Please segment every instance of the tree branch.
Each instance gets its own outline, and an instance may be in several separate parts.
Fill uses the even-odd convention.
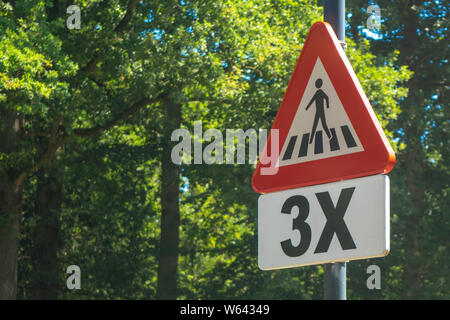
[[[124,16],[117,26],[115,27],[114,31],[118,33],[124,31],[126,27],[132,19],[135,13],[138,0],[129,0],[127,8],[127,10]],[[105,52],[101,51],[94,54],[93,58],[84,66],[81,70],[88,74],[93,72],[95,69],[97,65],[103,57]]]
[[[136,7],[138,0],[130,0],[128,3],[128,5],[127,10],[125,15],[117,26],[114,30],[114,31],[118,32],[122,32],[126,27],[133,17],[135,13]]]
[[[90,155],[83,151],[82,151],[75,143],[71,145],[71,148],[76,152],[82,156],[90,162],[91,162],[97,167],[102,170],[106,169],[105,168],[105,164],[101,163],[96,159],[90,156]]]
[[[84,129],[76,129],[72,135],[65,136],[63,130],[61,132],[63,115],[59,115],[50,131],[50,139],[46,151],[41,155],[37,161],[24,169],[17,177],[15,181],[15,185],[21,185],[27,176],[38,170],[41,167],[49,163],[57,153],[62,146],[68,143],[76,137],[86,137],[98,134],[118,124],[129,116],[135,113],[144,107],[149,104],[155,103],[169,95],[163,91],[159,95],[152,99],[145,97],[141,99],[128,108],[126,109],[104,124],[93,127]]]
[[[26,168],[19,174],[15,181],[15,185],[21,185],[27,176],[34,172],[42,166],[50,162],[53,158],[57,152],[59,148],[63,145],[64,138],[63,134],[60,130],[63,118],[61,113],[56,119],[53,126],[50,131],[50,138],[47,149],[39,158],[37,161]]]
[[[155,103],[159,101],[168,94],[162,93],[153,99],[150,99],[145,97],[136,102],[128,108],[119,113],[115,117],[104,124],[95,126],[96,127],[81,129],[74,129],[74,136],[85,137],[95,135],[113,127],[118,124],[129,116],[135,113],[149,104]]]

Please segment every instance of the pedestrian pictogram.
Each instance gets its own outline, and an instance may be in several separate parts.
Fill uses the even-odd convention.
[[[329,107],[329,99],[327,95],[321,89],[323,80],[319,78],[315,81],[315,85],[318,89],[311,100],[307,105],[306,110],[308,110],[314,102],[316,106],[316,110],[314,118],[314,123],[312,128],[311,135],[309,143],[312,143],[319,121],[320,120],[325,131],[329,139],[333,138],[331,134],[326,123],[325,113],[324,106],[325,100],[328,109]]]
[[[265,193],[290,189],[377,174],[381,173],[386,174],[392,169],[395,162],[395,155],[359,82],[331,26],[323,22],[317,22],[311,28],[272,127],[279,135],[278,145],[274,146],[271,137],[267,139],[265,151],[277,150],[273,163],[258,162],[252,181],[253,189],[260,193]],[[261,169],[269,168],[275,162],[277,169],[275,175],[263,175]]]
[[[355,131],[320,59],[318,57],[310,77],[303,97],[298,108],[286,140],[282,148],[279,166],[283,166],[347,154],[364,151]]]

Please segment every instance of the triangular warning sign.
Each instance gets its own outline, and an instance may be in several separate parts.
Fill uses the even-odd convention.
[[[316,61],[302,98],[288,133],[287,138],[282,147],[278,165],[282,166],[328,158],[352,153],[364,151],[360,141],[339,98],[319,57]]]
[[[258,162],[252,181],[254,190],[261,193],[271,192],[369,175],[390,172],[395,162],[395,155],[343,50],[330,25],[323,22],[317,22],[311,28],[280,107],[272,128],[278,130],[278,140],[274,141],[273,136],[268,138],[264,152],[268,152],[271,161]]]

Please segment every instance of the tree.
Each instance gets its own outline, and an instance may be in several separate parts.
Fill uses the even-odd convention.
[[[134,1],[94,1],[79,3],[82,18],[80,29],[67,30],[65,1],[55,1],[45,4],[16,1],[3,5],[4,18],[0,24],[2,52],[0,58],[2,115],[0,185],[8,201],[0,206],[1,217],[12,217],[1,222],[0,245],[0,280],[7,285],[0,289],[0,298],[15,298],[19,220],[24,209],[21,262],[28,264],[43,244],[51,245],[53,241],[33,239],[32,234],[43,226],[34,220],[35,213],[49,216],[29,203],[32,193],[45,194],[56,189],[46,177],[56,174],[63,183],[59,214],[53,227],[58,228],[61,247],[57,250],[42,249],[57,255],[58,264],[82,264],[82,272],[89,280],[80,292],[68,293],[57,287],[58,297],[83,298],[139,298],[288,297],[300,287],[305,288],[303,298],[316,298],[321,268],[311,267],[310,275],[302,270],[265,273],[256,269],[256,195],[250,188],[251,165],[175,165],[171,159],[171,132],[180,127],[191,129],[194,120],[201,120],[205,128],[268,128],[272,121],[307,33],[314,21],[321,20],[321,9],[308,1],[156,1],[151,3]],[[395,54],[380,62],[370,53],[368,42],[353,43],[349,40],[348,54],[383,124],[394,121],[400,111],[395,102],[407,94],[400,84],[410,75],[405,68],[394,68]],[[24,277],[19,280],[26,289],[35,283],[30,271],[45,264],[32,263],[21,267]],[[20,297],[30,297],[24,288]]]
[[[448,285],[449,271],[447,267],[449,256],[445,251],[449,228],[446,216],[450,205],[446,196],[449,190],[448,135],[448,122],[449,114],[443,103],[448,100],[448,21],[447,17],[448,9],[442,1],[377,1],[381,11],[381,27],[379,31],[374,30],[376,37],[369,38],[371,43],[371,52],[381,60],[393,54],[398,54],[398,60],[394,63],[394,67],[406,66],[414,73],[405,86],[408,88],[408,96],[399,100],[399,106],[402,111],[398,118],[389,122],[388,127],[398,145],[398,161],[392,175],[393,196],[392,207],[392,253],[381,262],[388,277],[389,290],[382,290],[383,297],[410,299],[448,298]],[[351,18],[349,22],[352,27],[349,31],[351,36],[359,39],[367,37],[367,30],[363,29],[368,16],[365,12],[365,1],[352,1],[350,5]]]
[[[1,72],[1,111],[2,115],[0,181],[2,198],[6,199],[0,206],[1,229],[0,238],[0,269],[1,275],[0,298],[14,298],[16,293],[18,240],[23,184],[26,178],[43,166],[48,165],[62,148],[74,139],[98,134],[115,125],[143,107],[157,101],[159,97],[155,90],[147,91],[148,95],[140,95],[134,100],[128,95],[119,96],[117,81],[106,86],[98,78],[100,71],[96,70],[98,63],[116,63],[112,69],[122,67],[125,72],[114,72],[117,77],[124,79],[129,59],[116,56],[120,50],[126,48],[131,51],[140,45],[136,40],[141,35],[134,33],[134,42],[123,35],[136,11],[136,1],[129,1],[127,7],[119,10],[119,19],[111,10],[105,11],[99,22],[107,25],[100,40],[99,31],[92,26],[96,21],[84,24],[85,34],[74,34],[65,28],[64,19],[65,6],[63,1],[54,1],[46,5],[42,2],[33,4],[26,1],[16,1],[2,4]],[[101,2],[92,3],[88,16],[94,17]],[[104,49],[110,47],[113,59],[104,61]],[[128,88],[122,88],[127,94],[132,94]],[[140,86],[130,84],[134,91]],[[140,25],[144,23],[141,18]]]

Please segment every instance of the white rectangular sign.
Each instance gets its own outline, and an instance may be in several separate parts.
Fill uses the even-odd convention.
[[[389,223],[389,178],[385,175],[376,175],[366,177],[265,194],[259,197],[258,206],[258,264],[261,269],[266,270],[277,269],[386,256],[389,252],[390,234]]]

